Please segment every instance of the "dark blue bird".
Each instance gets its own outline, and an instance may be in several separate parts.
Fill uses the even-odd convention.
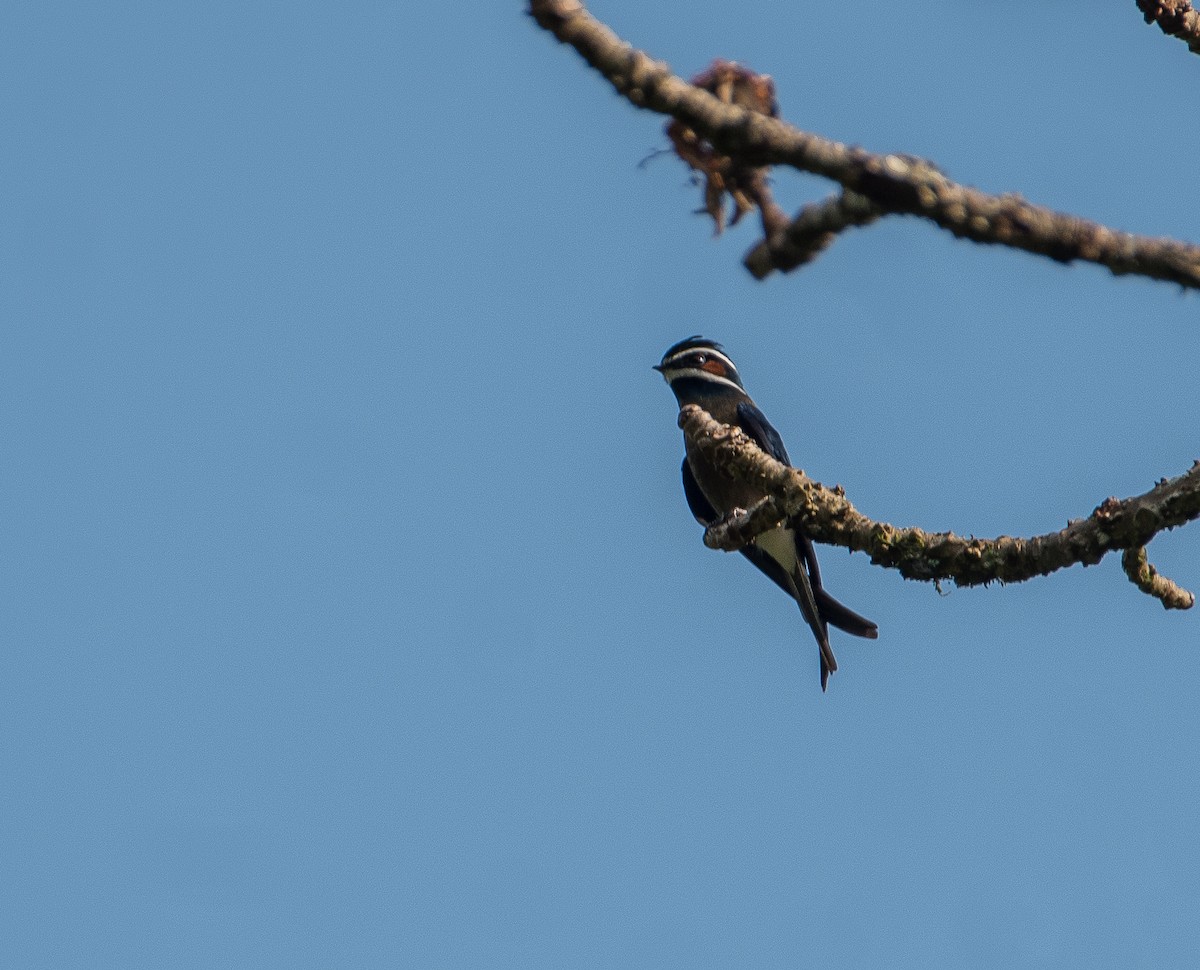
[[[664,377],[681,405],[697,404],[720,422],[740,428],[764,451],[787,466],[791,464],[781,437],[746,392],[736,368],[720,344],[695,335],[669,348],[656,368]],[[817,561],[811,540],[788,523],[761,535],[740,552],[796,601],[820,648],[820,685],[824,692],[830,675],[838,666],[829,642],[827,627],[831,625],[856,636],[873,639],[879,635],[877,625],[841,604],[823,589]],[[733,480],[688,446],[682,466],[683,487],[690,509],[700,523],[707,526],[736,509],[748,509],[765,495],[747,483]]]

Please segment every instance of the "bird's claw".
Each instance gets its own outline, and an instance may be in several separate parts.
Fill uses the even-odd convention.
[[[739,507],[735,507],[729,510],[718,519],[711,524],[711,528],[719,526],[726,527],[738,522],[748,514],[746,509]]]

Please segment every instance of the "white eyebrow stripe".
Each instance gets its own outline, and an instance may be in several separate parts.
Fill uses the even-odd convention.
[[[685,377],[689,379],[700,379],[729,386],[745,394],[743,389],[732,380],[695,367],[680,367],[672,368],[668,365],[664,365],[663,374],[668,384],[672,383],[675,379]]]
[[[708,347],[698,347],[679,351],[670,358],[663,362],[661,366],[669,368],[672,363],[693,354],[702,353],[709,357],[714,357],[719,359],[728,365],[730,369],[736,372],[736,366],[730,358],[721,352]]]

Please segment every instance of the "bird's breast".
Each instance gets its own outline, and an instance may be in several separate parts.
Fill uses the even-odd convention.
[[[692,473],[698,486],[711,505],[722,516],[736,508],[746,509],[764,497],[764,493],[746,483],[733,480],[704,460],[694,460],[689,449],[688,460]]]

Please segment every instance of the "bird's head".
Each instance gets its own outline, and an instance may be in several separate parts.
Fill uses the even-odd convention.
[[[681,406],[688,403],[700,403],[706,398],[731,392],[744,399],[745,390],[735,365],[720,344],[699,336],[692,336],[671,346],[654,369],[660,372],[674,393]]]

